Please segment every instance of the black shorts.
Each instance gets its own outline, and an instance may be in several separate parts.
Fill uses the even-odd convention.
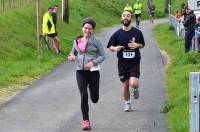
[[[153,12],[149,14],[151,15],[150,16],[154,17],[155,15],[155,13]]]
[[[54,34],[48,34],[49,37],[54,38],[57,36],[57,33],[52,33]]]
[[[125,61],[119,60],[118,63],[118,70],[120,81],[124,82],[125,81],[129,79],[131,77],[139,78],[140,76],[140,61]]]
[[[141,17],[141,14],[135,14],[135,18],[138,19],[136,18]]]

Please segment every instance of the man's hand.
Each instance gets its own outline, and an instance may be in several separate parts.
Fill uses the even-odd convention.
[[[143,48],[142,47],[144,46],[140,45],[142,44],[136,43],[133,41],[130,42],[132,43],[128,43],[128,47],[131,49]]]
[[[112,46],[109,48],[109,49],[114,52],[119,52],[122,48],[123,50],[124,46],[114,46],[116,47]]]

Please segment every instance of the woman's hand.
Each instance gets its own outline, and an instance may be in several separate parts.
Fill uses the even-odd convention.
[[[75,61],[76,60],[76,56],[71,54],[68,56],[68,61]]]
[[[88,62],[87,65],[86,63],[84,67],[87,69],[91,69],[89,68],[94,67],[94,65],[93,61]]]

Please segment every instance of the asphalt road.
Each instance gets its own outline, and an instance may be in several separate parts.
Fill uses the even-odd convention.
[[[111,34],[119,28],[119,26],[104,29],[99,35],[103,42],[106,52],[106,59],[102,65],[100,89],[100,99],[98,103],[94,104],[89,101],[90,107],[90,118],[92,127],[92,131],[99,132],[167,132],[166,119],[166,115],[160,112],[166,99],[164,87],[164,72],[163,61],[155,40],[152,33],[152,28],[159,23],[166,22],[166,20],[157,20],[153,25],[148,21],[143,22],[141,25],[141,29],[144,35],[146,47],[141,50],[142,54],[141,67],[140,90],[140,98],[137,100],[133,100],[133,107],[137,110],[130,112],[123,112],[124,103],[121,91],[121,85],[117,73],[117,62],[116,55],[110,52],[106,49],[106,45]],[[48,75],[39,80],[5,103],[0,106],[0,132],[77,132],[82,131],[81,128],[82,119],[80,107],[80,97],[75,78],[75,64],[71,62],[66,62],[59,66]]]

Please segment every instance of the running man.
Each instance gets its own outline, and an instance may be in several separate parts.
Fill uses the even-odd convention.
[[[124,6],[124,11],[127,11],[125,10],[132,12],[133,12],[133,10],[132,6],[128,3],[127,2],[125,8]]]
[[[142,5],[140,2],[140,0],[136,0],[136,4],[135,2],[133,9],[134,9],[134,11],[136,22],[136,27],[139,28],[140,20],[143,6]]]
[[[122,82],[122,86],[123,94],[125,102],[125,106],[124,111],[126,112],[131,111],[131,105],[129,87],[131,87],[133,92],[134,98],[137,99],[139,98],[139,92],[138,88],[139,86],[140,66],[140,58],[141,60],[139,48],[144,48],[145,44],[142,32],[136,28],[135,28],[131,25],[132,19],[132,13],[129,11],[123,11],[121,19],[123,26],[112,35],[108,43],[107,48],[109,48],[109,50],[113,52],[117,52],[118,62],[118,70],[120,81]]]
[[[155,9],[155,7],[152,3],[149,8],[149,12],[150,18],[151,23],[154,23]]]

